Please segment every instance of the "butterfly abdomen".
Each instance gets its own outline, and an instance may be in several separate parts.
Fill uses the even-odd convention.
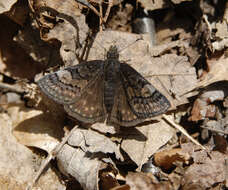
[[[118,71],[119,65],[119,64],[118,60],[107,60],[107,63],[105,69],[105,73],[104,90],[104,102],[107,113],[111,113],[114,104],[115,90],[116,92],[117,81],[119,70]]]

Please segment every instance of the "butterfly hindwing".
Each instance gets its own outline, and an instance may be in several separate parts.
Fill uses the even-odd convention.
[[[132,110],[128,102],[126,94],[123,86],[120,81],[119,85],[118,83],[118,88],[115,94],[114,105],[108,122],[113,123],[115,123],[121,126],[133,126],[143,121],[142,119],[137,117],[137,116]]]
[[[163,95],[132,67],[124,63],[120,63],[120,70],[121,80],[125,93],[127,100],[128,103],[132,111],[137,117],[139,119],[146,119],[163,113],[167,111],[170,106],[169,102],[164,95]]]
[[[93,84],[98,76],[102,74],[103,70],[103,61],[97,60],[96,61],[92,61],[81,63],[75,66],[71,66],[53,73],[46,75],[37,82],[42,91],[49,97],[55,101],[61,104],[68,104],[73,102],[78,99],[82,96],[83,92],[87,90],[88,86],[93,85]]]

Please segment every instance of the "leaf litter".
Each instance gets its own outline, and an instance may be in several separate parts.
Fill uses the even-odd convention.
[[[174,1],[170,4],[165,1],[161,1],[157,4],[139,0],[136,4],[123,1],[119,2],[107,1],[100,4],[95,1],[35,1],[29,0],[28,3],[16,1],[2,2],[0,6],[1,13],[0,19],[3,26],[0,30],[1,43],[0,48],[0,117],[1,135],[0,147],[2,154],[0,161],[0,186],[9,189],[24,189],[33,181],[46,154],[44,151],[50,154],[65,135],[69,134],[72,127],[77,126],[67,141],[53,157],[58,161],[56,165],[51,162],[48,170],[44,171],[34,187],[45,189],[79,189],[80,184],[82,189],[216,189],[227,188],[227,70],[227,3],[218,2],[213,4],[203,1],[196,5],[194,1]],[[182,133],[160,117],[156,117],[133,128],[125,128],[118,126],[109,127],[99,123],[90,126],[70,119],[64,112],[61,106],[57,105],[39,92],[34,83],[45,72],[55,71],[61,67],[77,64],[82,60],[89,60],[104,59],[107,49],[113,44],[117,46],[120,51],[120,60],[125,61],[137,70],[168,98],[172,105],[168,113],[170,119],[184,128],[184,134],[189,138],[183,138]],[[132,34],[131,24],[141,9],[145,9],[143,15],[154,19],[156,26],[156,45],[150,43],[150,34]],[[150,166],[146,166],[150,172],[142,172],[145,164],[151,162],[157,173],[149,170]],[[207,150],[191,142],[192,139],[198,140]],[[92,38],[87,35],[99,31]],[[74,180],[80,183],[71,185]],[[104,13],[98,11],[102,6]],[[86,50],[85,45],[91,46]],[[215,10],[224,10],[219,12]]]

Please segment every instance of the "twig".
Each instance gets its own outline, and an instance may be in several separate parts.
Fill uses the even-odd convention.
[[[103,14],[102,1],[104,0],[99,0],[99,6],[100,18],[99,16],[100,20],[100,27],[99,25],[100,31],[102,31],[103,22],[102,18],[103,20]]]
[[[16,85],[10,85],[5,83],[1,83],[0,81],[0,88],[6,89],[11,91],[19,93],[23,93],[25,91],[23,89]]]
[[[210,39],[212,39],[212,34],[211,36],[212,30],[212,28],[210,23],[209,23],[207,15],[204,14],[202,18],[204,19],[206,24],[207,24],[209,32]]]
[[[158,74],[146,75],[146,77],[160,76],[182,76],[191,75],[189,76],[194,75],[196,74],[191,73],[193,74],[189,73],[165,73],[163,74]]]
[[[49,153],[47,158],[44,161],[39,169],[39,170],[36,174],[31,183],[27,186],[26,190],[32,190],[32,188],[37,181],[40,177],[42,173],[52,159],[54,159],[59,152],[68,140],[70,137],[75,131],[78,127],[79,126],[75,126],[70,132],[67,136],[65,136],[59,144]]]
[[[106,11],[105,16],[103,20],[105,21],[103,22],[106,22],[110,13],[111,8],[113,5],[113,0],[109,0],[108,7]]]
[[[164,114],[163,114],[162,118],[173,126],[181,132],[194,143],[202,148],[202,149],[207,150],[206,148],[193,138],[191,137],[183,127],[177,124],[170,118]]]
[[[210,130],[214,132],[221,133],[227,135],[228,135],[228,132],[227,132],[220,130],[207,127],[201,126],[199,127]]]

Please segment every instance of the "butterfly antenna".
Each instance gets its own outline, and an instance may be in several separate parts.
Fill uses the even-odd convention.
[[[143,40],[142,35],[141,37],[137,39],[133,42],[127,46],[123,48],[120,50],[119,50],[118,54],[119,53],[133,45],[138,41],[141,40]]]

